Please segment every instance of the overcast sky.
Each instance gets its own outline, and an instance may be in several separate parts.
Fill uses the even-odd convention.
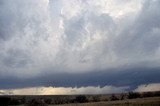
[[[160,0],[0,0],[0,89],[16,89],[30,87],[44,87],[48,86],[55,87],[86,87],[91,86],[97,88],[102,85],[105,90],[109,86],[120,88],[118,91],[122,91],[127,88],[139,90],[138,86],[145,84],[156,83],[160,83],[160,11]]]

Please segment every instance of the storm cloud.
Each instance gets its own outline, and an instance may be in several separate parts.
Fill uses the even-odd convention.
[[[0,88],[18,88],[38,86],[62,86],[66,87],[83,86],[104,86],[108,85],[121,86],[130,86],[131,88],[143,84],[160,82],[159,76],[160,74],[160,17],[160,0],[136,0],[132,1],[122,0],[68,0],[70,1],[62,0],[9,0],[1,0],[0,3]]]

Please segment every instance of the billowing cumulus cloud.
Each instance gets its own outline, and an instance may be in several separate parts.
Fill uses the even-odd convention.
[[[136,0],[132,1],[124,0],[68,0],[70,1],[62,0],[16,0],[12,1],[6,0],[1,0],[0,4],[0,74],[1,84],[0,88],[8,88],[32,86],[88,86],[98,86],[98,83],[103,86],[108,84],[112,85],[136,85],[146,83],[152,83],[160,81],[157,77],[160,73],[159,68],[160,58],[160,42],[159,44],[160,36],[160,14],[159,12],[160,4],[159,0]],[[66,79],[72,77],[74,77],[72,81],[65,83]],[[134,78],[127,81],[126,80],[130,74]],[[134,79],[135,74],[142,80]],[[124,79],[118,83],[115,82],[120,78]],[[143,82],[143,78],[150,79]],[[142,74],[145,70],[146,74]],[[101,81],[97,81],[100,77]],[[84,76],[85,81],[81,76]],[[114,76],[112,78],[108,75]],[[93,81],[94,77],[96,82]],[[88,81],[89,78],[92,81]],[[156,77],[153,78],[154,74]],[[107,82],[111,80],[112,82]]]

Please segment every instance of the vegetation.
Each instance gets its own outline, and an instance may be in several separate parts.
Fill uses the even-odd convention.
[[[103,95],[64,95],[46,96],[0,96],[0,104],[3,104],[4,106],[11,105],[35,106],[38,105],[38,106],[57,105],[68,104],[69,106],[73,106],[70,104],[84,104],[95,104],[100,103],[100,106],[104,104],[111,104],[111,106],[115,106],[114,103],[117,103],[126,104],[122,106],[124,106],[130,104],[134,104],[138,103],[143,104],[145,103],[152,104],[156,103],[157,104],[154,106],[160,106],[160,95],[160,91],[158,92],[143,92],[145,93],[132,92],[119,94]],[[152,101],[145,99],[149,97],[152,97],[152,99]],[[159,101],[154,101],[157,100],[157,96],[159,99]],[[157,105],[158,102],[159,105]],[[154,97],[156,97],[156,98],[153,98]],[[136,102],[135,100],[136,98]],[[80,106],[82,105],[78,105]],[[94,106],[96,105],[92,105]],[[138,99],[138,102],[137,101]]]
[[[128,99],[140,98],[140,93],[136,92],[129,92],[128,97]]]
[[[0,97],[0,104],[7,105],[10,103],[11,99],[12,98],[6,97]]]
[[[119,100],[118,96],[117,98],[113,93],[110,98],[110,101],[114,101]]]
[[[148,98],[142,98],[127,100],[113,101],[103,102],[105,101],[99,102],[94,102],[86,103],[72,104],[57,105],[55,106],[160,106],[160,97],[152,97]],[[50,106],[52,106],[51,104]]]
[[[83,95],[78,95],[80,96],[76,96],[75,101],[75,102],[79,103],[83,103],[88,102],[88,101],[87,97]]]

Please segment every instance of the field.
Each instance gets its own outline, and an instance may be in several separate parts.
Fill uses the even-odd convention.
[[[55,106],[160,106],[160,97],[150,97],[148,98],[140,98],[128,100],[123,100],[113,101],[99,102],[84,103],[67,104],[61,105],[54,105]],[[50,105],[50,106],[54,106],[52,105]]]
[[[125,93],[117,94],[108,94],[90,95],[1,95],[0,98],[0,106],[12,106],[10,105],[19,106],[160,106],[160,91],[156,92],[146,92],[142,93],[134,92]]]

